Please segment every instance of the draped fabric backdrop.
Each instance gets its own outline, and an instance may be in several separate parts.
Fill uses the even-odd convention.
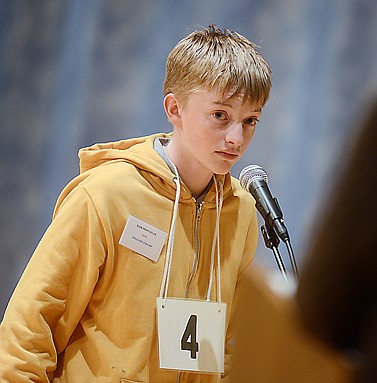
[[[273,69],[273,86],[270,100],[264,110],[254,141],[232,173],[237,177],[242,168],[249,164],[259,164],[267,171],[271,190],[280,202],[299,266],[305,256],[305,251],[321,220],[321,214],[331,196],[329,189],[335,183],[364,114],[370,97],[377,89],[377,1],[371,0],[116,0],[1,0],[0,5],[0,245],[0,315],[3,310],[31,254],[50,222],[55,201],[63,186],[78,173],[77,149],[98,142],[116,140],[171,129],[164,114],[162,87],[166,57],[177,41],[198,27],[215,23],[220,27],[236,30],[261,46],[261,52]],[[261,239],[255,261],[271,269],[276,269],[274,258]],[[286,257],[285,248],[281,246],[282,256]]]

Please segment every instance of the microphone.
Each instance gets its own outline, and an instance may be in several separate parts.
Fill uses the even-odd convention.
[[[241,186],[243,189],[251,193],[256,202],[255,206],[264,219],[267,225],[273,228],[277,234],[284,242],[289,241],[288,231],[283,220],[283,215],[279,205],[277,199],[272,196],[268,186],[268,177],[265,171],[259,165],[249,165],[242,170],[239,178]]]

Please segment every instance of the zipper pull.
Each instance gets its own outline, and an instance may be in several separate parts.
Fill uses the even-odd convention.
[[[203,203],[203,201],[199,202],[201,203],[196,203],[196,220],[198,223],[201,214]]]

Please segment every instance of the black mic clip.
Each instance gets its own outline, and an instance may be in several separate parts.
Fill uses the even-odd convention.
[[[276,232],[272,225],[265,221],[265,225],[261,225],[261,230],[264,240],[266,247],[272,250],[274,254],[275,258],[277,264],[279,269],[286,280],[287,280],[286,269],[284,265],[284,263],[279,252],[278,248],[280,241],[279,237]]]
[[[265,244],[266,247],[270,249],[276,248],[279,246],[280,240],[274,229],[269,223],[265,222],[265,223],[266,224],[261,226],[261,230]]]

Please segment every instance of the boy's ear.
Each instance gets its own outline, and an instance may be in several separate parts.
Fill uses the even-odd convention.
[[[174,127],[180,127],[181,125],[181,120],[180,109],[178,101],[176,97],[173,93],[169,93],[165,96],[164,101],[164,108],[169,121],[173,124]]]

